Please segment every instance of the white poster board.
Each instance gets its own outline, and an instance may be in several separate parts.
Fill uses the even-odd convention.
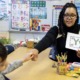
[[[66,44],[66,48],[73,49],[71,50],[76,50],[80,49],[80,35],[79,34],[69,33],[67,35]]]

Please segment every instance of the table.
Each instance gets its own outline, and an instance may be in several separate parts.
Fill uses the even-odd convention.
[[[10,73],[6,75],[6,76],[12,80],[80,80],[80,77],[76,79],[77,78],[70,77],[63,75],[58,75],[56,72],[56,68],[52,68],[52,65],[54,62],[48,58],[48,53],[49,55],[50,48],[47,49],[40,53],[37,61],[31,61],[31,60],[24,63],[23,66],[22,66]],[[10,54],[9,53],[8,60],[9,62],[14,61],[16,59],[20,59],[31,49],[24,47],[19,47],[19,48],[15,50],[15,51]]]

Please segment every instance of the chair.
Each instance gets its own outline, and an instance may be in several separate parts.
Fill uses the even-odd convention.
[[[10,44],[9,44],[5,45],[5,46],[8,53],[9,54],[14,51],[14,46]]]

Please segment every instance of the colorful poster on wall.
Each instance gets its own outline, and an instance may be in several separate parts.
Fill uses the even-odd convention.
[[[36,1],[30,1],[30,30],[39,31],[41,31],[41,19],[47,19],[47,14],[46,1],[42,1],[36,0],[38,1],[34,0]]]
[[[30,18],[34,18],[34,17],[38,16],[39,19],[46,19],[47,17],[47,8],[43,7],[31,7],[30,10]]]
[[[37,16],[39,19],[46,19],[47,18],[47,14],[46,1],[38,1],[34,0],[36,1],[30,1],[30,18],[33,18]]]
[[[7,20],[8,19],[7,6],[7,1],[5,0],[0,0],[0,20]]]
[[[38,1],[34,0],[36,1],[30,1],[31,8],[32,7],[45,7],[46,5],[46,1]]]
[[[31,30],[36,31],[40,31],[41,30],[40,27],[41,26],[40,23],[41,21],[37,16],[33,18],[30,18],[30,31],[33,31]]]
[[[41,31],[41,25],[40,22],[41,24],[41,19],[47,19],[47,8],[43,7],[31,7],[30,10],[30,30]]]
[[[16,3],[12,4],[12,29],[22,29],[29,30],[29,2],[25,3],[24,5],[24,3],[14,4]]]

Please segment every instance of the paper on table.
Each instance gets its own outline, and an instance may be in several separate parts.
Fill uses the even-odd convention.
[[[66,46],[65,47],[73,50],[77,50],[80,49],[80,35],[78,34],[76,34],[68,32],[66,40]]]
[[[80,69],[80,62],[73,62],[71,65],[74,67],[79,67]]]

